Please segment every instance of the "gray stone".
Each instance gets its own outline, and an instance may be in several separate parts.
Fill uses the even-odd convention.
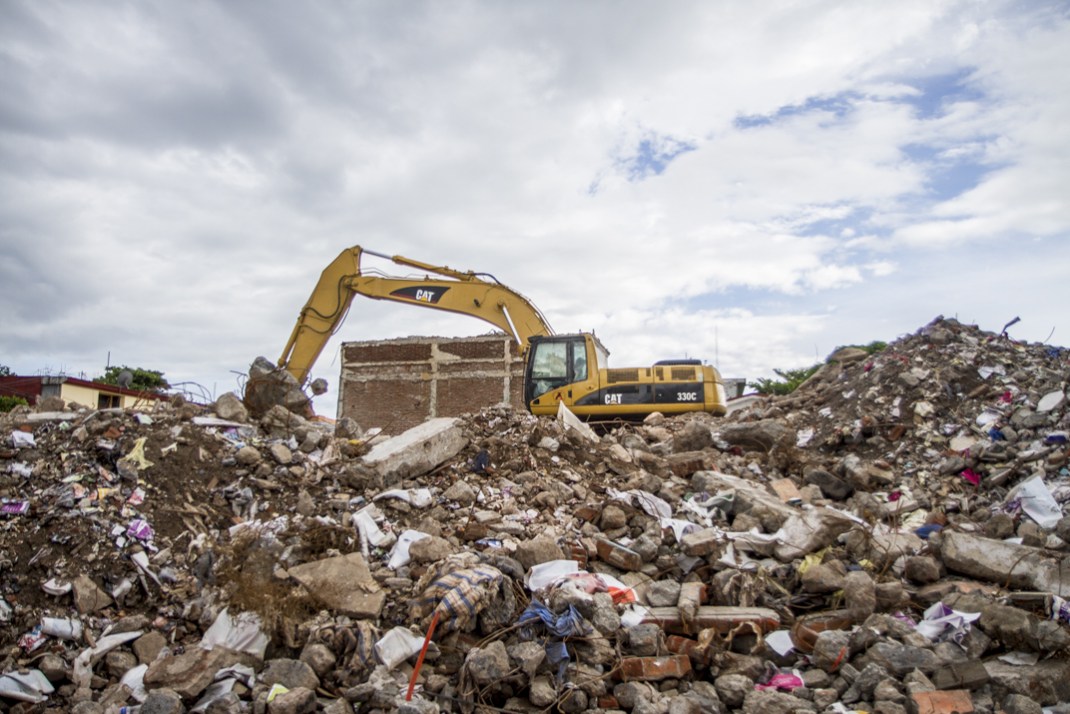
[[[104,714],[104,708],[99,703],[91,701],[82,701],[76,703],[70,710],[70,714]]]
[[[532,539],[520,542],[514,555],[515,559],[526,569],[530,569],[535,565],[564,558],[564,554],[553,538],[543,534]]]
[[[360,618],[376,618],[380,614],[386,595],[371,574],[360,552],[355,552],[289,568],[289,574],[309,591],[311,595],[326,606],[342,614]]]
[[[242,700],[235,692],[231,691],[224,694],[210,702],[205,709],[203,714],[243,714],[245,710]],[[343,702],[345,700],[338,700]]]
[[[465,666],[475,682],[482,686],[498,682],[508,674],[510,667],[509,655],[503,642],[497,640],[484,647],[471,649],[465,659]]]
[[[755,690],[747,693],[742,706],[742,714],[799,714],[799,712],[811,712],[816,711],[815,705],[811,702],[793,695],[772,690]]]
[[[627,525],[628,521],[628,514],[623,507],[615,503],[608,503],[603,507],[599,522],[600,527],[604,531],[609,531],[621,528]]]
[[[801,672],[801,677],[806,688],[813,690],[816,689],[824,689],[830,687],[832,679],[828,673],[821,669],[813,668],[807,668]]]
[[[1017,532],[1017,536],[1021,538],[1024,545],[1035,547],[1044,547],[1047,540],[1047,535],[1037,523],[1030,521],[1023,521],[1019,526]]]
[[[642,682],[626,682],[614,686],[613,695],[617,700],[618,704],[625,709],[633,709],[641,702],[647,702],[654,701],[658,696],[657,691],[650,683]]]
[[[846,481],[826,471],[819,469],[813,469],[805,473],[804,482],[818,487],[825,498],[838,501],[845,501],[850,497],[854,490]]]
[[[150,664],[144,676],[146,687],[151,690],[163,689],[172,690],[183,699],[191,700],[200,695],[212,682],[216,672],[226,667],[241,663],[246,663],[247,656],[218,646],[207,652],[199,647],[191,648],[179,655],[169,654],[157,658]]]
[[[238,396],[233,393],[229,392],[219,397],[214,404],[213,410],[218,417],[223,420],[239,422],[247,422],[249,418],[249,414],[247,409]]]
[[[96,612],[110,606],[113,599],[90,578],[84,574],[76,577],[71,581],[74,604],[79,613],[84,614]]]
[[[540,676],[532,680],[530,684],[529,699],[532,704],[539,707],[548,707],[556,701],[557,697],[556,689],[548,676]]]
[[[888,700],[884,700],[876,703],[873,708],[873,714],[908,714],[908,709],[901,703]]]
[[[263,356],[257,358],[250,367],[243,400],[252,415],[258,418],[278,409],[302,415],[311,415],[310,399],[305,395],[295,377]]]
[[[309,517],[315,514],[316,510],[316,506],[315,501],[307,489],[301,489],[298,495],[295,507],[296,512],[302,516]]]
[[[937,688],[943,690],[956,689],[975,690],[987,684],[991,678],[985,666],[981,661],[974,659],[952,662],[934,672],[931,679]]]
[[[672,607],[676,606],[679,599],[681,589],[681,585],[678,581],[672,580],[660,580],[648,584],[643,592],[643,596],[647,604],[654,607]]]
[[[274,659],[267,662],[265,667],[258,677],[258,681],[269,686],[277,683],[289,689],[303,688],[314,691],[320,684],[319,678],[310,665],[299,660],[289,659]]]
[[[812,701],[818,711],[824,711],[833,704],[839,701],[840,697],[840,693],[836,688],[817,688],[812,690]]]
[[[627,630],[627,643],[632,654],[639,656],[653,656],[662,654],[664,642],[664,632],[660,625],[649,623],[635,626]]]
[[[569,714],[579,712],[586,711],[588,707],[589,699],[588,695],[581,689],[572,689],[565,692],[561,702],[556,706],[560,711]]]
[[[140,664],[148,664],[154,661],[167,644],[166,637],[160,632],[153,630],[141,636],[132,643],[132,649]]]
[[[732,424],[721,427],[718,434],[722,440],[732,446],[737,446],[747,451],[769,452],[778,447],[793,446],[796,436],[795,431],[774,420],[761,420],[761,421]]]
[[[456,455],[466,446],[467,440],[463,434],[458,418],[435,418],[427,421],[408,430],[397,436],[375,445],[362,458],[362,462],[377,471],[385,487],[392,487],[402,480],[422,476]]]
[[[713,433],[708,426],[698,421],[690,421],[678,432],[673,437],[673,451],[677,453],[692,451],[701,451],[714,445]]]
[[[397,714],[437,714],[441,711],[438,705],[432,701],[423,700],[416,696],[411,700],[398,702]]]
[[[463,505],[471,505],[475,503],[478,498],[478,491],[464,480],[458,480],[451,485],[443,494],[444,498],[451,501],[455,501]]]
[[[639,554],[643,563],[650,563],[656,559],[658,555],[659,548],[661,544],[660,535],[656,538],[647,533],[643,533],[633,541],[630,547],[634,551]]]
[[[875,531],[868,529],[855,528],[846,537],[848,550],[856,560],[869,559],[877,568],[884,568],[889,566],[901,557],[912,555],[921,550],[926,542],[910,531]]]
[[[1016,589],[1027,589],[1048,592],[1070,592],[1070,558],[1054,556],[1043,549],[986,538],[963,532],[943,531],[934,539],[945,566],[950,570],[983,580],[997,583]],[[1015,566],[1008,571],[1010,564]]]
[[[910,597],[905,588],[903,583],[899,581],[889,581],[891,582],[878,583],[875,588],[878,610],[885,611],[893,610],[906,607],[910,600]]]
[[[293,453],[285,444],[278,442],[273,442],[268,448],[270,454],[274,461],[280,465],[287,466],[293,462]]]
[[[692,681],[689,690],[684,696],[697,702],[699,706],[699,711],[703,714],[725,714],[727,708],[721,701],[715,687],[712,682],[703,680]]]
[[[298,686],[276,696],[268,705],[268,714],[313,714],[318,709],[318,704],[315,691],[306,687]]]
[[[818,634],[815,640],[812,659],[814,665],[828,672],[832,671],[848,659],[849,653],[850,633],[842,630],[826,630]]]
[[[68,678],[69,671],[63,658],[57,655],[49,653],[42,656],[37,662],[36,667],[50,682],[54,684]]]
[[[1021,694],[1010,694],[1003,701],[1002,707],[1005,714],[1042,714],[1042,706],[1037,702],[1028,696]]]
[[[455,552],[454,546],[446,539],[435,536],[431,536],[412,543],[409,550],[411,559],[416,563],[434,563],[444,559]]]
[[[140,714],[185,714],[186,709],[178,693],[169,689],[154,689],[149,691],[146,699],[142,704]]]
[[[545,647],[536,642],[521,642],[507,648],[508,653],[510,658],[515,661],[522,672],[530,679],[534,677],[539,667],[545,660]]]
[[[321,643],[310,643],[305,646],[300,655],[299,659],[310,666],[317,676],[321,679],[332,670],[335,666],[337,659],[334,653],[325,645]]]
[[[724,674],[717,677],[714,681],[714,686],[721,701],[729,707],[736,708],[742,705],[747,694],[753,690],[755,682],[743,674]]]
[[[263,414],[260,420],[260,425],[273,439],[288,439],[295,435],[298,430],[308,430],[308,422],[304,417],[281,405],[275,405]],[[311,414],[311,409],[306,413]],[[248,406],[248,400],[244,403]]]
[[[686,695],[671,698],[668,710],[668,714],[702,714],[702,706],[698,701]]]
[[[1070,701],[1070,661],[1063,659],[1043,659],[1036,664],[1028,667],[1023,667],[1002,662],[997,659],[992,659],[985,662],[986,669],[992,678],[990,685],[995,691],[1027,695],[1045,706]]]
[[[1070,516],[1065,516],[1056,523],[1055,530],[1056,535],[1065,542],[1070,543]]]
[[[861,570],[849,572],[844,579],[844,596],[846,608],[854,621],[858,623],[862,622],[874,612],[877,604],[875,590],[875,584],[872,578],[867,572]]]
[[[126,672],[138,665],[137,657],[133,653],[122,650],[114,650],[105,654],[104,663],[108,674],[116,679],[120,679]]]
[[[870,663],[863,668],[857,675],[851,687],[857,691],[862,700],[870,700],[874,698],[875,691],[881,683],[888,680],[888,672],[882,667],[876,664]],[[845,693],[844,698],[846,702],[848,698]]]
[[[257,448],[252,446],[246,445],[239,449],[235,456],[238,463],[244,466],[253,466],[257,464],[262,460],[262,456]]]
[[[909,580],[914,583],[923,585],[933,583],[939,580],[941,576],[939,561],[929,556],[923,555],[916,555],[907,558],[904,565],[904,576]]]
[[[894,676],[901,677],[916,669],[929,675],[941,664],[933,651],[894,642],[879,642],[869,649],[861,659],[866,663],[878,664]]]
[[[337,439],[350,440],[360,439],[364,435],[364,431],[358,422],[354,419],[350,417],[341,417],[336,421],[334,434]]]
[[[812,566],[803,573],[800,579],[801,586],[804,592],[823,594],[836,592],[844,588],[845,569],[840,561],[834,561],[830,563],[820,563]]]
[[[590,617],[591,624],[597,631],[607,636],[613,635],[621,627],[621,618],[612,602],[612,597],[607,593],[597,593],[594,598],[595,606]]]

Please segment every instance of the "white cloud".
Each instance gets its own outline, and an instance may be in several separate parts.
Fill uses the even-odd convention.
[[[462,4],[294,6],[284,2],[135,5],[10,2],[0,9],[0,237],[8,252],[0,268],[0,309],[8,316],[4,362],[23,372],[57,364],[99,372],[105,359],[144,366],[225,391],[256,354],[276,357],[322,268],[352,243],[456,268],[490,272],[534,300],[558,330],[597,329],[614,351],[643,361],[685,353],[718,357],[737,376],[808,363],[840,344],[892,338],[941,314],[968,314],[1001,327],[1010,305],[1042,340],[1068,296],[1058,277],[1070,224],[1067,201],[1070,96],[1062,89],[1070,64],[1070,23],[1058,3],[969,2],[704,4],[665,9],[646,3],[505,5],[477,0]],[[481,334],[484,323],[360,299],[317,367],[330,378],[340,341],[420,334]],[[668,158],[662,173],[629,171],[644,139],[663,149],[679,142],[694,149]],[[997,262],[1003,272],[999,291],[974,290]],[[1011,246],[1033,245],[1007,261],[999,252]]]

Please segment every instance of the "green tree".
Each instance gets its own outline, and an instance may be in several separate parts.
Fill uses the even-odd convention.
[[[21,405],[28,405],[27,399],[19,396],[5,395],[0,395],[0,412],[10,412],[15,407]]]
[[[103,376],[95,378],[97,382],[119,386],[125,386],[130,389],[138,391],[157,392],[162,392],[170,387],[169,383],[165,380],[161,371],[133,368],[122,365],[107,367]],[[123,384],[126,380],[121,378],[124,372],[128,372],[130,377],[128,386]]]
[[[753,382],[748,382],[748,386],[754,388],[758,393],[766,395],[786,395],[793,392],[819,369],[831,359],[831,355],[824,363],[818,363],[806,368],[791,369],[787,370],[777,369],[772,370],[781,378],[779,380],[767,378],[760,378]],[[860,349],[871,355],[881,351],[887,347],[887,343],[880,341],[874,341],[866,345],[848,345],[837,347],[832,353],[833,355],[847,347]]]
[[[887,343],[882,341],[874,341],[866,345],[846,345],[838,347],[831,353],[834,354],[842,349],[848,348],[848,347],[860,349],[871,355],[884,350],[887,346]]]
[[[781,378],[779,380],[768,378],[761,378],[747,384],[761,394],[770,395],[786,395],[791,393],[818,370],[822,365],[816,364],[810,367],[794,369],[776,369],[772,370]]]

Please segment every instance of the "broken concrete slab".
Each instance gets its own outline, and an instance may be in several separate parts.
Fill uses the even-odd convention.
[[[309,591],[311,595],[333,611],[353,617],[364,618],[378,618],[387,595],[372,576],[364,559],[359,552],[344,555],[295,566],[288,570],[289,574]]]
[[[149,665],[144,677],[145,684],[153,689],[164,688],[172,690],[186,700],[190,700],[201,694],[213,681],[217,672],[223,668],[239,664],[250,664],[251,658],[247,655],[221,647],[205,650],[199,647],[194,647],[180,654],[166,654],[156,659]]]
[[[788,562],[832,544],[839,536],[848,531],[856,524],[855,520],[835,510],[821,507],[822,508],[809,508],[800,512],[793,512],[776,535],[780,543],[774,550],[776,558],[782,562]]]
[[[1070,596],[1070,556],[1057,556],[1044,549],[1001,541],[963,532],[950,531],[941,534],[933,543],[938,546],[944,565],[951,571],[1017,589],[1040,590],[1066,597]]]
[[[362,462],[376,471],[381,478],[384,486],[391,487],[403,479],[416,477],[427,473],[459,453],[468,444],[460,426],[460,420],[455,418],[436,418],[428,421],[376,445],[362,458]]]

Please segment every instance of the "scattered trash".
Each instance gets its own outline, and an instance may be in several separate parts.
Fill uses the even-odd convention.
[[[1070,351],[1000,339],[954,320],[939,319],[879,351],[823,368],[791,395],[743,402],[726,417],[654,415],[641,423],[593,429],[566,411],[553,420],[497,407],[431,425],[419,440],[304,419],[282,409],[249,422],[237,411],[162,402],[149,411],[76,409],[0,414],[0,496],[0,628],[12,670],[0,678],[0,709],[21,701],[65,712],[84,699],[107,711],[134,710],[161,688],[177,692],[190,711],[304,709],[392,711],[407,697],[410,710],[585,711],[950,711],[949,706],[1028,711],[1070,698],[1070,529],[1062,512],[1070,498],[1069,408],[1065,396]]]

